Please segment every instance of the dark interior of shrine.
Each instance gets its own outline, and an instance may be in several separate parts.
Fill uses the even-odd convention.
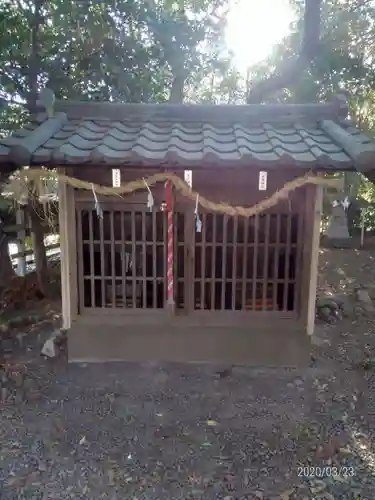
[[[186,286],[192,286],[192,308],[208,310],[276,310],[293,311],[296,307],[298,259],[300,251],[298,240],[299,214],[265,214],[247,219],[227,217],[219,214],[200,214],[203,229],[197,233],[194,220],[189,233],[186,227],[186,213],[176,213],[175,218],[175,306],[180,309],[186,308]],[[162,309],[166,300],[167,245],[166,214],[160,211],[115,210],[105,211],[101,220],[93,210],[82,210],[78,241],[82,260],[80,281],[84,291],[84,307],[124,307],[150,309]]]

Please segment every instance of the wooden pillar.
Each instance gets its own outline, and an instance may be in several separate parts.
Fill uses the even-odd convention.
[[[68,330],[71,326],[71,322],[76,318],[78,311],[77,272],[76,228],[75,200],[73,188],[62,182],[58,182],[59,212],[59,223],[61,258],[61,283],[63,328]],[[64,169],[58,169],[58,173],[65,173]]]
[[[323,200],[323,190],[322,186],[310,185],[306,185],[306,198],[304,216],[304,237],[302,279],[301,300],[301,314],[306,333],[311,336],[314,332],[315,318],[316,295],[318,276],[318,265],[320,241],[320,229]]]

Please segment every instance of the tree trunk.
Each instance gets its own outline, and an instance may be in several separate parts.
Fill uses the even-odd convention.
[[[7,237],[0,232],[0,288],[6,286],[10,279],[16,275],[13,269],[11,260],[10,258],[8,245],[9,241]]]
[[[316,56],[319,50],[322,0],[305,0],[304,29],[302,43],[299,54],[296,59],[287,62],[280,72],[274,73],[267,79],[259,82],[252,86],[247,96],[247,103],[261,103],[269,96],[277,91],[295,84],[296,80],[300,79],[303,73],[310,65]]]
[[[32,242],[34,254],[37,278],[40,289],[43,295],[47,297],[50,296],[48,263],[47,261],[46,250],[44,243],[44,229],[42,225],[42,222],[34,207],[29,205],[28,210],[31,222]]]
[[[174,76],[173,80],[169,99],[169,103],[178,104],[182,104],[184,99],[185,72],[183,67],[174,71]]]

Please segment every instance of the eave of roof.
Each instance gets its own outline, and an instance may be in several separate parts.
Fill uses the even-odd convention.
[[[11,163],[16,166],[103,165],[113,168],[128,165],[133,166],[183,168],[231,166],[246,167],[254,166],[264,168],[297,167],[320,170],[356,170],[365,171],[373,168],[375,161],[375,142],[344,122],[349,110],[345,99],[339,97],[327,104],[281,105],[209,105],[141,104],[116,104],[112,103],[59,101],[54,104],[54,112],[44,104],[48,114],[39,114],[34,124],[0,141],[0,170]]]

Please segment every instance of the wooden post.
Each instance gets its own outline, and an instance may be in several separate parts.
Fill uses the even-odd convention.
[[[318,265],[320,241],[320,227],[322,211],[323,195],[323,191],[322,186],[308,185],[306,188],[306,200],[304,217],[305,231],[304,238],[302,280],[301,301],[301,315],[307,334],[312,335],[314,331],[315,319],[316,294],[318,277]]]
[[[77,271],[76,228],[76,221],[74,191],[73,188],[59,181],[58,183],[59,215],[60,240],[61,278],[62,308],[63,329],[70,329],[71,323],[76,317],[78,312]],[[58,172],[62,173],[62,169],[58,169]]]

